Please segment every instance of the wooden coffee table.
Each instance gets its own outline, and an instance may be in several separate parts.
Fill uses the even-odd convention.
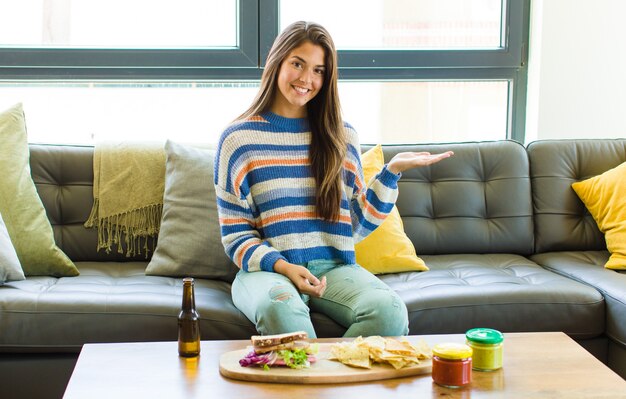
[[[225,352],[245,348],[247,341],[203,341],[199,358],[183,359],[178,356],[176,342],[102,344],[87,344],[83,348],[64,396],[65,399],[102,398],[169,398],[248,398],[252,399],[337,398],[438,398],[442,397],[461,398],[626,398],[626,382],[564,333],[505,333],[504,368],[494,372],[474,372],[471,386],[461,389],[443,388],[433,383],[430,374],[386,380],[359,383],[306,385],[247,382],[224,378],[219,372],[219,357]],[[431,346],[440,342],[464,342],[464,335],[425,335],[412,337],[408,339],[423,339]],[[322,339],[318,342],[335,342],[337,339]]]

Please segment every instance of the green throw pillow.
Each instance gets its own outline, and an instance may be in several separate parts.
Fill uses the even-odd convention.
[[[215,190],[213,183],[213,166],[215,150],[196,148],[179,144],[168,140],[165,145],[166,161],[165,189],[163,201],[163,211],[156,249],[146,270],[147,275],[182,277],[217,278],[227,281],[232,281],[238,269],[226,255],[221,240],[220,227],[218,219]]]
[[[0,114],[0,170],[2,174],[0,181],[0,210],[12,242],[24,272],[27,276],[42,275],[61,277],[66,276],[75,276],[79,274],[78,270],[69,258],[55,244],[53,231],[31,176],[29,161],[29,152],[24,115],[21,104],[18,104]]]

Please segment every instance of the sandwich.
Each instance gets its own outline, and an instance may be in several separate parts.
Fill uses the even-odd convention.
[[[307,333],[303,331],[296,332],[264,336],[256,335],[251,337],[252,348],[246,356],[238,362],[242,367],[257,366],[269,370],[270,366],[286,366],[295,369],[307,368],[316,361],[317,345],[311,345],[308,339]]]

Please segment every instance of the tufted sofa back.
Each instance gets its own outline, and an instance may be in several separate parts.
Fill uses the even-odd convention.
[[[534,142],[528,145],[527,151],[529,155],[535,219],[536,252],[543,252],[577,250],[606,250],[606,243],[594,220],[571,187],[571,183],[598,175],[626,161],[626,139],[601,139],[579,140],[547,140]]]
[[[93,147],[86,146],[38,145],[30,144],[30,163],[32,176],[53,228],[57,245],[74,261],[102,261],[106,260],[117,261],[145,260],[145,253],[129,258],[115,251],[108,253],[104,251],[96,251],[97,245],[97,233],[95,229],[86,229],[83,225],[90,213],[93,203]]]
[[[436,153],[451,150],[455,152],[454,156],[430,167],[418,168],[404,172],[399,184],[398,208],[403,220],[405,231],[412,240],[418,254],[497,253],[512,253],[524,255],[533,253],[533,220],[528,158],[524,147],[515,141],[495,141],[446,144],[391,146],[383,146],[386,162],[401,151],[425,151]]]
[[[401,151],[429,151],[434,153],[449,150],[455,151],[455,156],[433,166],[406,171],[399,183],[399,196],[397,205],[403,219],[405,230],[414,243],[418,254],[489,253],[514,253],[525,255],[533,252],[533,221],[528,160],[524,146],[512,141],[422,145],[396,145],[383,147],[386,161]],[[83,224],[88,217],[93,203],[93,146],[39,145],[31,144],[30,149],[31,172],[41,198],[53,227],[57,244],[73,261],[112,260],[117,261],[146,260],[144,253],[130,258],[117,252],[96,251],[97,235],[95,230],[83,228]]]

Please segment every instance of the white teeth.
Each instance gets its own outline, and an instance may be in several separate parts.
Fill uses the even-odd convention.
[[[294,86],[293,86],[296,91],[302,94],[306,94],[309,90],[307,89]]]

